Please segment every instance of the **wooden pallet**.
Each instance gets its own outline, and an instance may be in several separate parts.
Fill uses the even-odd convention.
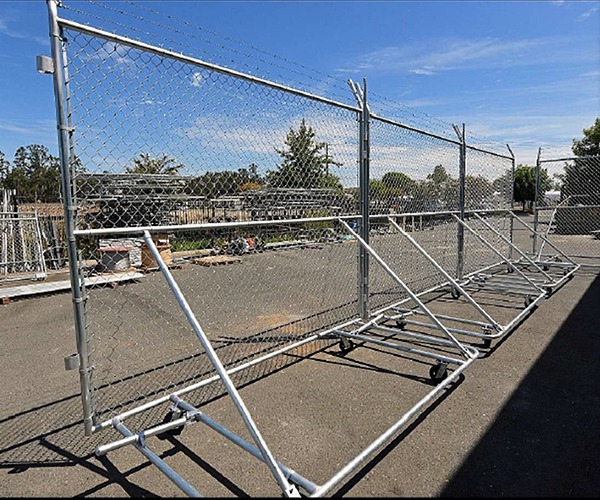
[[[192,263],[206,266],[225,265],[230,264],[241,263],[242,259],[238,257],[235,257],[223,255],[219,255],[215,256],[212,256],[193,259]]]
[[[161,269],[157,266],[147,267],[149,266],[140,266],[140,271],[146,274],[151,272],[155,272],[160,270]],[[169,269],[181,269],[182,266],[179,264],[168,264],[167,267]]]

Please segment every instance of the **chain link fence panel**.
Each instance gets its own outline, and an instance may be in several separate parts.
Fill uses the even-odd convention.
[[[357,245],[335,224],[335,218],[357,214],[357,112],[352,108],[325,102],[173,57],[66,28],[68,60],[68,96],[74,130],[71,137],[77,159],[72,183],[79,210],[77,225],[83,275],[117,275],[134,282],[125,287],[86,289],[86,328],[92,372],[90,379],[96,419],[102,420],[212,375],[214,371],[183,315],[136,228],[152,227],[157,246],[227,368],[246,361],[357,315]],[[197,395],[194,405],[222,394],[223,386],[218,382]],[[249,381],[257,376],[255,369],[244,372]],[[270,371],[269,362],[260,369]]]

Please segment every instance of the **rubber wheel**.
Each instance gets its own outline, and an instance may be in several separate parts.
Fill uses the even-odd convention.
[[[398,319],[400,320],[396,320],[396,324],[399,329],[404,330],[406,326],[406,322],[402,320]]]
[[[489,348],[491,345],[492,338],[484,338],[483,340],[483,344],[484,348]]]
[[[343,353],[347,353],[349,352],[355,347],[353,341],[349,339],[345,338],[341,338],[339,342],[339,347],[341,352]]]
[[[513,273],[514,271],[513,267],[509,266],[507,266],[507,272],[509,273]]]
[[[542,267],[543,271],[547,271],[549,270],[549,266],[545,265]]]
[[[460,293],[456,288],[452,287],[451,292],[451,294],[452,298],[457,299],[460,297]]]
[[[533,297],[529,296],[524,300],[525,307],[527,307],[533,303],[534,299]]]
[[[431,366],[429,371],[429,375],[432,380],[437,383],[441,382],[443,380],[448,377],[447,365],[443,363],[438,363],[438,364]]]
[[[181,434],[184,428],[184,424],[180,426],[167,430],[162,433],[157,435],[158,438],[162,440],[166,439],[167,436],[177,436]],[[169,410],[165,415],[162,422],[164,424],[169,423],[178,418],[180,418],[181,414],[180,412]]]

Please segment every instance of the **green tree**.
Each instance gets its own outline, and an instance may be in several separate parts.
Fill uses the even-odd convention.
[[[160,157],[154,158],[147,153],[140,153],[139,157],[133,158],[134,166],[126,168],[126,173],[145,174],[161,174],[176,175],[183,166],[176,158],[170,157],[166,154],[163,153]]]
[[[575,155],[584,157],[595,156],[597,158],[577,158],[571,163],[565,164],[565,172],[562,178],[563,182],[561,193],[563,198],[576,196],[576,198],[572,198],[573,203],[582,202],[586,204],[593,204],[600,203],[600,118],[597,118],[593,126],[583,130],[583,138],[573,140],[572,150]],[[582,197],[586,197],[584,201]]]
[[[480,208],[481,204],[490,200],[493,194],[494,190],[493,184],[484,177],[480,175],[474,176],[470,175],[466,175],[465,180],[465,202],[468,207]]]
[[[573,153],[578,156],[600,156],[600,116],[591,127],[583,130],[583,138],[579,139],[574,139],[572,149]]]
[[[383,184],[389,189],[394,190],[394,194],[401,196],[404,195],[410,195],[413,191],[416,185],[416,182],[404,173],[400,172],[387,172],[383,175],[382,180]]]
[[[207,172],[191,180],[187,189],[191,194],[204,196],[211,198],[238,193],[242,191],[260,189],[265,182],[258,172],[258,165],[252,164],[245,168],[241,168],[236,171],[231,170]]]
[[[441,185],[448,181],[450,177],[445,168],[441,165],[436,165],[434,169],[433,173],[427,175],[427,179],[430,179],[436,185]]]
[[[5,159],[5,155],[1,150],[0,152],[0,186],[3,186],[7,175],[10,169],[10,163],[9,161]]]
[[[266,181],[270,187],[283,188],[331,188],[342,191],[343,187],[338,177],[328,171],[331,165],[342,166],[328,154],[327,142],[316,142],[316,133],[312,127],[307,125],[304,118],[301,123],[297,131],[291,128],[284,142],[287,148],[281,150],[275,149],[283,160],[276,170],[267,172]]]
[[[495,191],[499,192],[502,197],[510,198],[513,181],[512,169],[506,169],[504,174],[492,182],[492,186]]]
[[[444,167],[441,164],[434,167],[433,173],[427,175],[423,192],[429,193],[429,197],[426,210],[438,210],[440,203],[443,208],[453,209],[458,207],[459,195],[458,191],[459,185],[458,180],[453,178],[449,175]]]
[[[519,164],[515,170],[514,181],[514,200],[521,203],[524,211],[527,203],[531,203],[535,200],[536,180],[536,167]],[[540,169],[540,177],[538,198],[543,199],[545,192],[552,188],[552,181],[546,169]]]
[[[11,170],[7,173],[3,183],[7,189],[16,189],[18,198],[27,202],[55,202],[60,200],[60,178],[59,159],[50,154],[46,146],[36,144],[20,147],[16,151]]]
[[[388,189],[382,180],[374,179],[369,180],[369,195],[371,199],[376,200],[382,200],[388,197]]]

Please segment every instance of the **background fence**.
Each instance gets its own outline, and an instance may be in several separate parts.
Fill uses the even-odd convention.
[[[538,156],[536,181],[537,187],[537,202],[535,208],[535,227],[569,256],[582,264],[596,266],[600,265],[600,156],[565,156],[555,155],[552,150],[541,150]],[[533,242],[533,253],[553,252],[541,239],[535,238]]]

